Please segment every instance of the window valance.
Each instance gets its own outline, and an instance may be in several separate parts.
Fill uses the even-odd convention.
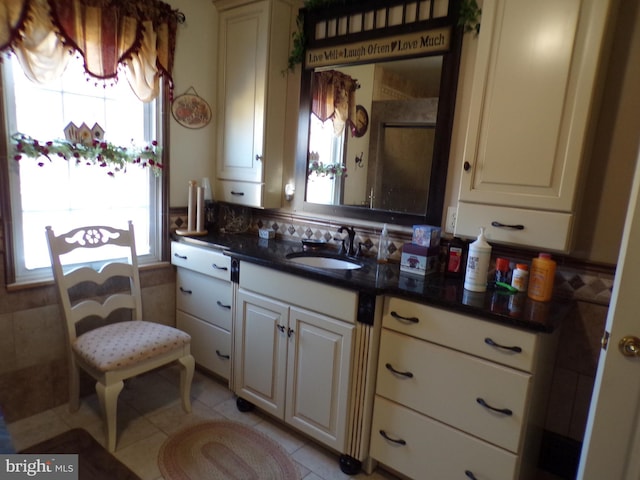
[[[333,119],[334,132],[336,136],[341,135],[347,122],[353,130],[356,106],[355,92],[358,87],[357,81],[350,76],[334,70],[314,72],[313,88],[312,91],[312,112],[323,122],[330,118]]]
[[[105,80],[117,78],[118,68],[124,68],[128,81],[136,95],[143,101],[150,101],[158,95],[161,76],[165,76],[170,83],[174,57],[177,23],[185,18],[166,3],[156,0],[0,0],[0,52],[11,51],[15,53],[26,75],[35,82],[46,83],[60,76],[65,68],[71,53],[77,52],[83,56],[86,74],[97,79]]]

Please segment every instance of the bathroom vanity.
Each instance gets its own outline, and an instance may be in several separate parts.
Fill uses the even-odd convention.
[[[571,308],[571,303],[553,302],[544,304],[528,299],[523,293],[516,297],[489,291],[470,299],[461,281],[436,274],[421,278],[401,273],[397,264],[376,264],[374,259],[357,257],[358,268],[335,269],[301,264],[291,259],[302,252],[302,243],[254,236],[213,234],[200,238],[180,238],[173,244],[176,252],[184,247],[225,257],[229,262],[233,298],[232,321],[230,326],[231,364],[230,388],[239,396],[239,409],[257,407],[340,454],[344,473],[372,470],[376,461],[412,478],[423,478],[424,469],[434,472],[433,478],[526,478],[535,470],[560,322]],[[194,350],[197,363],[204,359]],[[218,350],[212,343],[208,351]]]

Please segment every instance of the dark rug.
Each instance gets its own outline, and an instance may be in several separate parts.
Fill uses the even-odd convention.
[[[78,454],[78,468],[80,480],[142,480],[137,475],[110,453],[85,430],[78,428],[68,431],[23,450],[19,453],[32,454],[50,453],[67,454]]]

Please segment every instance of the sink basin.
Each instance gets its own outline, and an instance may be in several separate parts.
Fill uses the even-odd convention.
[[[307,266],[320,268],[331,269],[346,270],[359,269],[362,265],[356,262],[346,258],[328,253],[311,254],[303,252],[301,253],[294,253],[287,255],[287,259],[295,263]]]

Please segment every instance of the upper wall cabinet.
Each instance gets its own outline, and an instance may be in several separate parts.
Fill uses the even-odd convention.
[[[276,208],[281,206],[283,150],[284,146],[286,93],[287,77],[281,72],[286,71],[292,22],[297,14],[291,1],[282,0],[268,0],[255,2],[218,0],[215,4],[220,12],[219,18],[217,147],[217,190],[218,200],[259,208]]]
[[[613,1],[608,0],[485,0],[483,9],[466,136],[456,230],[457,235],[476,237],[480,226],[486,227],[489,239],[497,242],[569,252],[577,197],[580,187],[580,174],[584,173],[588,144],[587,132],[595,109],[598,71],[603,56],[606,25]]]

